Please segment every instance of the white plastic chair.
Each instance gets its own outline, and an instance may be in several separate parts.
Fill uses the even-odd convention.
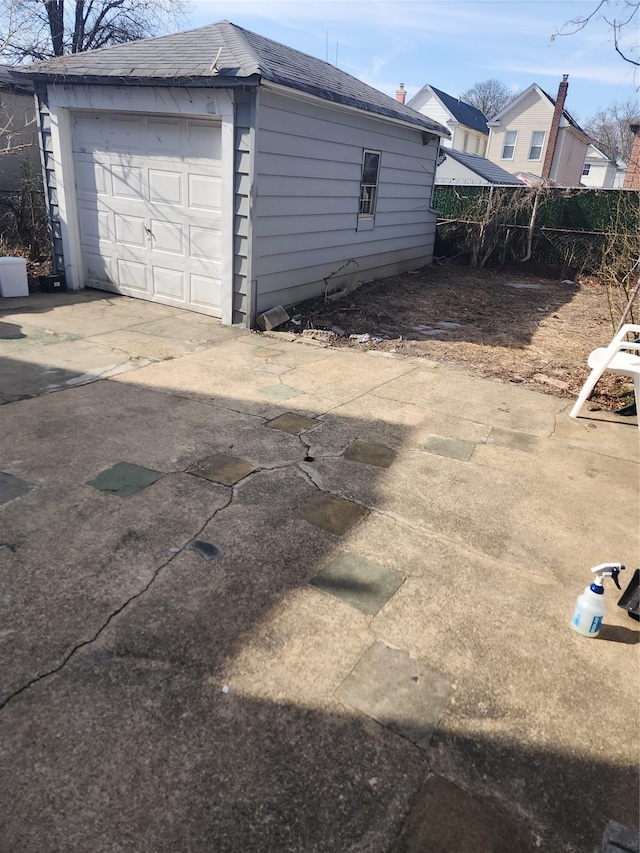
[[[640,343],[623,340],[628,333],[633,333],[636,337],[640,337],[640,325],[632,324],[625,324],[614,337],[608,347],[593,350],[588,358],[588,363],[592,370],[583,387],[569,416],[576,419],[581,408],[589,397],[603,373],[607,370],[616,373],[628,376],[633,378],[636,407],[640,404]],[[637,423],[640,430],[640,416]]]

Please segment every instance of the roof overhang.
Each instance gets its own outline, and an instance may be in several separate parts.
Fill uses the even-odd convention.
[[[442,138],[450,138],[451,134],[444,126],[431,120],[427,120],[419,113],[415,113],[416,119],[402,118],[366,108],[366,105],[360,105],[356,103],[346,103],[341,100],[334,100],[319,96],[309,91],[269,81],[262,80],[262,86],[272,91],[292,97],[296,97],[326,106],[327,104],[376,119],[416,130]]]
[[[29,78],[37,85],[84,85],[123,86],[189,88],[232,88],[255,87],[260,85],[261,79],[260,75],[256,75],[240,78],[198,75],[189,77],[149,77],[122,75],[88,75],[43,73],[29,72]]]

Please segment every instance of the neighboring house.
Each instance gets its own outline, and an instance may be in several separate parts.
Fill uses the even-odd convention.
[[[224,21],[188,32],[48,60],[29,67],[39,100],[47,186],[53,227],[55,264],[72,288],[97,287],[221,317],[224,324],[253,325],[256,315],[274,306],[292,304],[359,280],[367,281],[430,263],[437,224],[431,201],[439,140],[448,130],[331,65]]]
[[[486,117],[480,110],[432,86],[427,84],[409,101],[408,106],[425,116],[447,127],[451,133],[451,139],[443,140],[443,146],[453,148],[460,151],[485,155],[489,133]],[[404,89],[403,84],[396,94],[397,100]]]
[[[634,135],[631,152],[623,187],[625,189],[633,189],[640,190],[640,116],[631,121],[629,126]]]
[[[486,157],[513,173],[529,173],[560,186],[572,187],[581,185],[582,172],[590,139],[564,108],[568,87],[567,74],[560,84],[557,99],[553,99],[536,84],[532,85],[512,101],[489,122],[490,135]]]
[[[10,66],[0,65],[0,190],[19,190],[25,164],[30,164],[36,176],[41,172],[40,157],[37,139],[33,85],[30,80]]]
[[[471,186],[475,185],[488,186],[494,185],[511,186],[522,185],[522,181],[486,158],[479,155],[462,152],[442,147],[436,172],[436,185],[460,185]]]
[[[600,149],[592,143],[588,147],[582,173],[581,182],[584,186],[596,188],[611,188],[618,189],[622,187],[626,171],[626,166],[620,159],[611,159]]]

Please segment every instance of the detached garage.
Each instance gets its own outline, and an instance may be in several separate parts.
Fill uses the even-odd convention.
[[[431,262],[436,218],[431,202],[439,138],[449,134],[445,128],[332,66],[224,21],[198,30],[49,60],[28,69],[36,87],[56,272],[65,272],[69,288],[95,287],[221,317],[223,323],[250,326],[258,313],[343,287],[356,280],[368,281]]]

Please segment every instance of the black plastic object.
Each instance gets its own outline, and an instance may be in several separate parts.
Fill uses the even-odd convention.
[[[628,611],[629,615],[633,618],[640,621],[640,569],[637,569],[625,591],[618,602],[618,606]]]
[[[39,277],[40,291],[48,293],[53,293],[66,291],[66,280],[64,274],[55,274],[53,275],[44,275]]]
[[[215,560],[223,556],[224,552],[222,548],[216,543],[208,542],[204,540],[194,539],[189,542],[184,549],[193,551],[206,560]]]

